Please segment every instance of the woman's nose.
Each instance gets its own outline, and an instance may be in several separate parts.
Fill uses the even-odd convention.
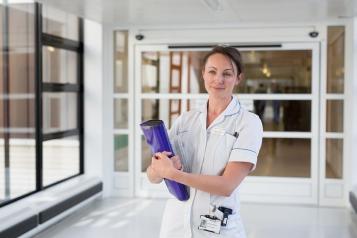
[[[224,78],[222,74],[217,74],[215,78],[215,81],[218,83],[223,84],[224,82]]]

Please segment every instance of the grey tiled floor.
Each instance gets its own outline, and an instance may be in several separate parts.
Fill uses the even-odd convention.
[[[37,235],[36,238],[45,238],[49,237],[60,238],[90,238],[103,237],[157,238],[159,233],[161,217],[165,203],[165,199],[112,199],[106,199],[98,200],[81,209],[50,228]],[[280,205],[244,203],[241,207],[241,211],[243,219],[247,232],[249,238],[342,238],[357,238],[357,216],[351,210],[344,208],[321,208],[305,206],[287,205]]]

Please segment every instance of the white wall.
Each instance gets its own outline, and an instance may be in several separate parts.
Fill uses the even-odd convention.
[[[357,143],[357,17],[355,17],[353,23],[353,60],[352,64],[353,74],[353,80],[351,85],[352,87],[352,95],[351,93],[352,98],[351,102],[352,109],[352,113],[348,112],[345,112],[346,116],[350,116],[352,117],[351,122],[352,122],[350,126],[352,130],[351,137],[352,135],[350,147],[351,165],[349,173],[351,174],[351,185],[353,186],[357,186],[357,147],[356,149]]]
[[[85,174],[100,177],[104,183],[104,190],[108,186],[104,179],[105,170],[104,172],[103,149],[103,131],[104,123],[103,119],[104,115],[103,106],[103,53],[102,27],[101,24],[89,20],[85,20],[84,27],[84,40],[85,44],[84,49],[84,53],[85,57],[84,62],[84,111],[85,129],[84,140]]]

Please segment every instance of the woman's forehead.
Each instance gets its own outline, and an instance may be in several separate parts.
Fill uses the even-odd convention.
[[[223,54],[217,53],[212,55],[207,59],[206,66],[208,68],[212,67],[216,68],[219,67],[224,67],[224,71],[225,70],[229,69],[236,72],[237,68],[232,59],[225,55]]]

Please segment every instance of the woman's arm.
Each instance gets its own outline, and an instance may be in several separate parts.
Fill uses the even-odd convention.
[[[158,176],[158,174],[153,170],[151,165],[150,164],[146,171],[147,175],[148,178],[151,183],[161,183],[163,179],[162,177]]]
[[[154,159],[152,162],[152,168],[158,175],[181,183],[194,188],[213,194],[223,196],[230,196],[236,188],[250,172],[253,164],[246,162],[229,162],[226,167],[222,175],[216,176],[210,175],[192,174],[188,173],[175,169],[172,162],[164,153],[158,153],[154,155],[159,159]]]
[[[151,183],[161,183],[163,179],[163,177],[159,177],[161,176],[154,170],[152,165],[155,160],[157,160],[156,156],[152,157],[152,164],[150,165],[149,166],[146,171],[147,175],[148,178]],[[182,166],[181,162],[178,156],[175,156],[170,159],[172,163],[175,170],[181,170]],[[172,154],[169,152],[162,152],[163,155],[167,157],[168,156]]]

